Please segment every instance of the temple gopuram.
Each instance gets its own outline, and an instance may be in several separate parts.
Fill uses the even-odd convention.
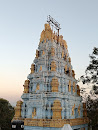
[[[23,93],[21,97],[23,101],[17,101],[17,103],[15,109],[15,113],[14,117],[12,121],[19,120],[23,121],[24,123],[24,130],[63,130],[63,127],[69,124],[70,128],[73,130],[88,130],[88,120],[87,115],[86,104],[82,104],[82,99],[80,95],[80,89],[76,79],[75,78],[75,72],[71,64],[71,59],[69,55],[68,50],[67,44],[62,35],[59,35],[52,30],[50,25],[47,22],[44,27],[44,29],[41,33],[40,40],[38,47],[36,51],[36,56],[32,64],[31,65],[30,71],[31,71],[24,83],[24,89]]]

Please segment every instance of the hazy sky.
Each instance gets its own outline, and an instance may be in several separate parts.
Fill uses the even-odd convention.
[[[81,75],[83,75],[86,67],[89,63],[89,54],[91,54],[94,46],[98,47],[98,0],[0,0],[0,97],[8,99],[10,103],[15,104],[17,100],[19,100],[22,94],[24,81],[26,80],[27,76],[30,72],[30,68],[35,56],[35,52],[38,46],[41,32],[44,28],[44,24],[46,23],[47,17],[49,15],[50,15],[58,21],[61,25],[60,35],[61,33],[67,42],[70,57],[71,57],[73,69],[75,70],[77,80]]]

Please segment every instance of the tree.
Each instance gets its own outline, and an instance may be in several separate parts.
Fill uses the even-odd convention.
[[[85,75],[82,75],[80,78],[80,82],[81,80],[83,84],[87,84],[87,85],[85,88],[84,85],[81,89],[81,93],[84,100],[86,104],[87,112],[88,117],[90,121],[89,124],[91,127],[92,125],[93,130],[97,130],[98,124],[98,99],[96,98],[93,98],[94,95],[96,96],[94,97],[98,97],[96,95],[98,95],[98,48],[94,47],[93,51],[91,55],[89,55],[90,58],[90,62],[85,71]],[[92,86],[91,87],[91,91],[92,89],[94,93],[91,93],[89,95],[86,91],[86,90],[89,86],[88,85]],[[92,94],[94,94],[93,97]]]
[[[91,99],[91,98],[89,95],[86,100],[86,101],[87,115],[89,119],[89,126],[92,127],[92,130],[98,130],[98,99]]]
[[[0,126],[1,130],[11,130],[11,121],[14,115],[14,109],[7,100],[0,98]]]
[[[88,66],[85,71],[85,75],[81,76],[80,78],[83,84],[90,84],[92,86],[92,90],[94,90],[94,93],[97,94],[98,94],[98,48],[96,47],[95,46],[91,55],[89,55],[90,59],[90,64]]]

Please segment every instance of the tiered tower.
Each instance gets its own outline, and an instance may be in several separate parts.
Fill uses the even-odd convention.
[[[87,125],[88,121],[85,104],[83,105],[81,102],[82,100],[80,96],[80,89],[75,78],[75,73],[73,69],[72,70],[71,59],[69,56],[67,44],[62,35],[58,36],[55,32],[53,32],[49,24],[45,24],[45,29],[42,31],[38,48],[36,51],[36,56],[31,66],[31,72],[28,76],[23,86],[24,86],[24,91],[22,95],[23,103],[22,101],[18,101],[15,109],[15,115],[13,119],[14,120],[23,120],[25,125],[24,129],[27,130],[51,130],[61,130],[64,125],[65,124],[69,124],[73,127],[71,128],[77,130],[75,129],[87,130]]]

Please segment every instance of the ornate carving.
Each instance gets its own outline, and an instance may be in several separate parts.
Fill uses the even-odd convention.
[[[39,82],[36,87],[36,88],[35,92],[40,89],[40,87]]]
[[[79,104],[78,111],[79,116],[80,114],[80,106]]]
[[[41,42],[44,40],[45,43],[47,39],[49,40],[53,40],[53,33],[51,29],[49,24],[45,24],[45,30],[43,30],[41,34],[40,41]]]
[[[30,81],[29,80],[25,80],[25,82],[23,86],[24,86],[24,93],[28,93],[29,91],[29,85]]]
[[[40,57],[39,56],[39,52],[40,51],[36,50],[36,58]]]
[[[36,115],[36,108],[34,108],[34,111],[32,113],[32,117],[33,119]]]
[[[64,39],[63,41],[63,44],[66,49],[67,49],[67,43]]]
[[[45,24],[45,38],[47,38],[51,39],[52,30],[51,29],[49,24]]]
[[[67,70],[67,65],[65,65],[64,72],[65,70],[65,74]]]
[[[32,64],[30,70],[31,68],[31,73],[32,75],[35,71],[35,64]]]
[[[40,66],[39,72],[42,71],[42,66]]]
[[[69,56],[69,63],[71,63],[71,58]]]
[[[54,30],[53,37],[54,41],[57,42],[57,35]]]
[[[78,84],[77,87],[77,93],[80,97],[80,89]]]
[[[52,119],[61,119],[62,117],[61,118],[61,113],[62,109],[61,104],[59,100],[55,100],[52,108],[53,114]]]
[[[71,74],[71,68],[69,66],[69,77]]]
[[[45,53],[43,49],[42,55],[45,55]]]
[[[53,60],[51,63],[51,71],[56,71],[56,64]]]
[[[65,62],[67,60],[67,56],[68,54],[66,52],[65,57]]]
[[[19,102],[18,100],[15,108],[15,113],[14,118],[20,118],[21,116],[21,107],[23,103],[20,99]]]
[[[65,40],[63,40],[63,36],[61,34],[59,37],[59,42],[61,46],[67,49],[67,44]]]
[[[74,117],[74,115],[75,103],[74,106],[72,108],[72,114]]]
[[[43,30],[41,33],[40,42],[42,42],[43,41],[45,37],[44,36],[45,31]]]
[[[62,51],[62,58],[64,58],[64,51]]]
[[[73,92],[75,92],[75,82],[73,82]]]
[[[62,47],[63,44],[63,36],[61,34],[59,37],[59,42]]]
[[[58,88],[59,84],[57,77],[53,77],[55,78],[52,78],[51,84],[52,88],[52,92],[58,92]]]
[[[55,56],[55,50],[52,46],[51,51],[51,56]]]
[[[72,77],[75,78],[75,73],[73,69],[72,72]]]
[[[71,90],[71,80],[69,80],[69,84],[68,89],[70,93]]]

